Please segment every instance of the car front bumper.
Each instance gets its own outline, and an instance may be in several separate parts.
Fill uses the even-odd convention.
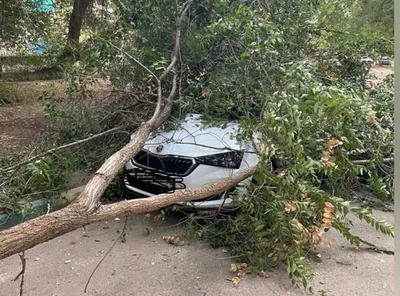
[[[161,177],[165,177],[165,179],[144,180],[140,180],[136,178],[136,170],[140,173],[147,172],[141,168],[137,167],[131,162],[126,167],[127,169],[124,182],[126,188],[132,196],[132,198],[145,198],[155,196],[159,194],[170,194],[178,190],[188,188],[196,188],[215,183],[228,177],[235,173],[236,170],[212,167],[203,165],[199,165],[190,175],[183,177],[177,177],[164,174],[147,171],[151,175],[155,175]],[[222,209],[230,210],[236,207],[236,205],[226,192],[223,193],[193,201],[181,202],[175,203],[185,208],[201,210]],[[251,177],[239,183],[235,188],[233,188],[227,192],[231,192],[236,189],[241,197],[247,186],[251,181]],[[175,186],[167,188],[162,184],[172,178],[177,180]]]

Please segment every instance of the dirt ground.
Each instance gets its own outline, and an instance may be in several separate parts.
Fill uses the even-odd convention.
[[[122,243],[117,232],[123,229],[124,220],[114,221],[89,226],[86,230],[80,229],[26,251],[27,262],[24,289],[25,295],[34,296],[52,295],[57,296],[83,295],[154,296],[158,295],[195,296],[241,295],[245,296],[306,295],[303,290],[293,287],[288,279],[283,266],[268,272],[268,278],[248,275],[235,287],[229,280],[236,275],[229,273],[230,263],[236,263],[224,249],[213,249],[200,242],[178,246],[169,245],[162,239],[164,235],[180,235],[183,227],[175,225],[180,221],[176,216],[169,216],[161,226],[155,227],[153,223],[146,222],[142,214],[129,219],[125,243]],[[365,249],[358,251],[352,247],[335,231],[329,231],[325,240],[333,242],[333,246],[320,248],[321,263],[312,262],[316,276],[312,284],[316,295],[339,296],[375,296],[394,295],[394,256],[378,253]],[[19,281],[12,281],[21,269],[20,258],[16,255],[0,261],[0,285],[3,296],[19,295]],[[378,232],[354,217],[355,233],[366,239],[390,250],[394,249],[394,240]],[[84,289],[92,271],[116,241],[116,245],[94,273],[85,295]],[[394,222],[394,214],[376,211],[377,218]],[[148,234],[146,227],[153,229]]]
[[[49,128],[45,123],[42,116],[42,108],[38,99],[42,92],[53,86],[60,85],[60,81],[31,81],[27,82],[20,82],[16,84],[21,93],[18,103],[16,104],[0,107],[0,156],[4,155],[12,151],[29,151],[33,142],[43,133]]]
[[[377,65],[373,65],[370,70],[370,73],[375,75],[377,78],[375,81],[375,83],[379,83],[381,81],[388,75],[393,73],[392,69],[390,68]]]
[[[21,93],[16,104],[5,106],[0,106],[0,156],[4,156],[11,152],[23,152],[31,153],[34,145],[39,137],[45,135],[50,135],[54,127],[45,122],[43,115],[43,108],[39,98],[44,91],[54,91],[55,94],[62,97],[66,87],[65,80],[44,80],[42,81],[29,81],[17,82],[16,84]],[[107,83],[106,81],[99,81],[96,86],[96,91],[95,96],[97,100],[101,100],[109,94]]]

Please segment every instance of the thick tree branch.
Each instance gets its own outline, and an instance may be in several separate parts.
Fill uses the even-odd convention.
[[[94,222],[111,220],[115,218],[153,211],[177,202],[189,201],[203,198],[217,194],[227,190],[250,176],[254,173],[255,167],[250,167],[235,174],[230,177],[213,184],[198,188],[178,190],[170,194],[161,194],[153,197],[119,202],[114,204],[100,206],[94,211],[90,213],[82,210],[79,201],[62,210],[31,220],[7,230],[0,232],[0,260],[33,247],[39,244]]]

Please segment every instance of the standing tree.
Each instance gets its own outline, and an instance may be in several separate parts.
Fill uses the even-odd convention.
[[[79,58],[76,55],[76,51],[79,45],[79,41],[81,33],[83,21],[88,10],[90,5],[94,2],[91,0],[74,0],[72,12],[69,19],[68,32],[67,39],[67,43],[65,51],[63,57],[72,57],[75,59]]]

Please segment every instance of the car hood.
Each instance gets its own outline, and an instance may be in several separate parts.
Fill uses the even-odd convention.
[[[225,152],[233,149],[238,150],[244,149],[248,151],[255,151],[250,139],[241,143],[235,139],[240,130],[239,123],[235,121],[228,122],[222,127],[207,127],[202,124],[201,115],[197,114],[188,114],[177,129],[173,130],[158,130],[155,135],[150,136],[144,147],[144,149],[156,154],[165,155],[178,155],[191,157],[195,157]],[[254,142],[258,142],[256,138]],[[131,136],[134,138],[135,134]]]

